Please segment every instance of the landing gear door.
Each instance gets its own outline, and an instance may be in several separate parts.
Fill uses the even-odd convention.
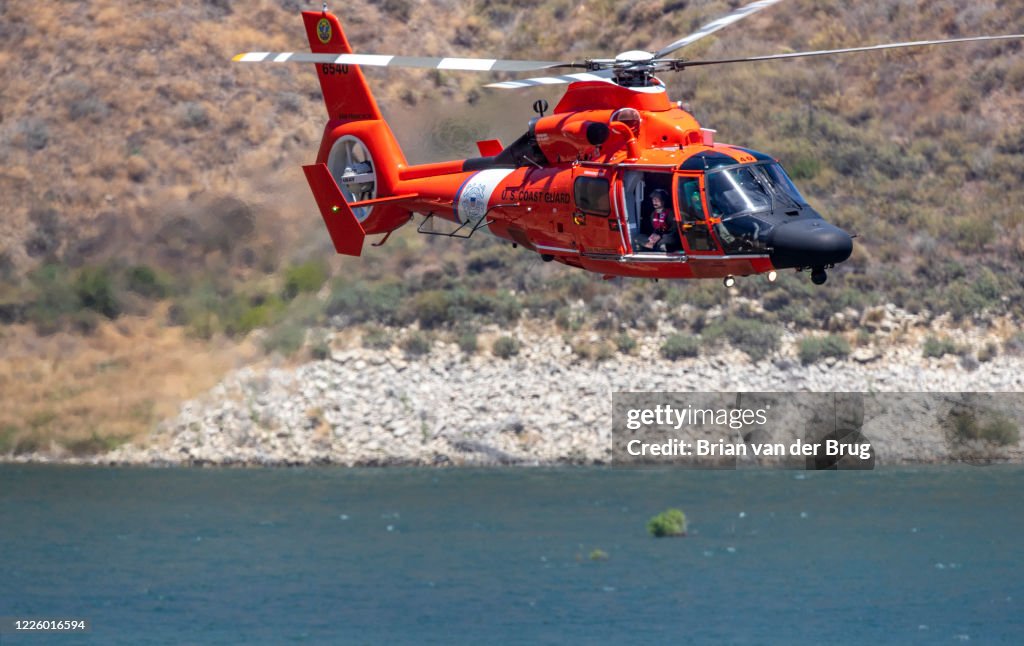
[[[708,211],[704,197],[705,193],[703,173],[683,174],[676,175],[676,198],[682,225],[683,239],[688,254],[695,255],[722,254],[711,232],[707,215]]]
[[[625,237],[621,229],[616,197],[617,183],[611,181],[611,176],[603,171],[577,167],[573,175],[573,228],[576,245],[581,253],[592,256],[621,256],[625,251]]]

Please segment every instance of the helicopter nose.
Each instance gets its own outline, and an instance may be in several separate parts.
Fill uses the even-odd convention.
[[[818,267],[840,263],[848,259],[852,252],[852,238],[843,230],[820,219],[815,218],[786,223],[776,228],[772,239],[769,243],[773,250],[770,255],[771,262],[777,268],[802,267]]]

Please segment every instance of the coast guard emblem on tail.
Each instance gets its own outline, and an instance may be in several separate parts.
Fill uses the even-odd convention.
[[[325,44],[329,43],[332,37],[332,29],[329,19],[323,18],[318,21],[316,29],[318,38],[321,43]]]

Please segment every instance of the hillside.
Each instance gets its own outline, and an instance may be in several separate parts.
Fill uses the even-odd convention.
[[[854,322],[888,302],[927,319],[946,314],[954,321],[1020,320],[1024,306],[1024,187],[1024,124],[1024,61],[1020,42],[968,45],[692,70],[666,77],[673,99],[682,100],[719,139],[768,151],[782,160],[812,204],[834,223],[858,234],[854,255],[818,290],[802,275],[785,275],[771,289],[761,280],[742,280],[731,294],[717,283],[675,284],[601,280],[478,237],[466,243],[420,238],[410,229],[357,260],[334,257],[299,168],[314,157],[324,115],[315,76],[304,70],[230,64],[232,54],[253,49],[287,51],[306,48],[298,12],[320,3],[122,1],[38,3],[0,0],[0,266],[0,401],[0,449],[32,434],[40,446],[69,433],[95,451],[95,427],[118,426],[117,437],[130,437],[173,411],[174,402],[209,387],[220,371],[252,359],[255,346],[289,355],[325,342],[303,336],[306,329],[415,325],[429,335],[474,336],[477,326],[526,318],[555,319],[566,334],[658,325],[638,304],[656,298],[682,332],[710,334],[702,311],[720,306],[754,338],[830,327],[855,344],[871,344],[871,332],[829,322],[838,311]],[[353,9],[336,7],[356,51],[421,55],[582,58],[663,45],[743,3],[734,1],[640,2],[383,0]],[[922,39],[1024,31],[1024,6],[1009,2],[787,0],[680,53],[688,57],[727,57]],[[470,74],[371,70],[368,77],[412,162],[472,154],[474,140],[498,136],[507,142],[524,130],[534,99],[557,100],[558,90],[501,92],[481,88],[489,78]],[[182,389],[146,384],[113,413],[103,403],[135,374],[181,375]],[[187,347],[186,355],[208,353],[209,365],[160,361]],[[167,343],[159,353],[133,352],[145,337]],[[55,405],[46,402],[65,386],[71,390]],[[119,358],[102,371],[96,355]]]

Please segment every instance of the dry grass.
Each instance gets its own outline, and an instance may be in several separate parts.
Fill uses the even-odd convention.
[[[117,322],[102,325],[93,336],[83,337],[62,333],[40,338],[27,327],[4,327],[0,360],[0,441],[7,445],[1,452],[39,450],[51,452],[94,453],[146,434],[156,422],[175,413],[181,402],[211,388],[227,370],[252,360],[255,354],[252,348],[224,343],[202,343],[185,337],[181,328],[164,328],[157,320],[125,317]]]

